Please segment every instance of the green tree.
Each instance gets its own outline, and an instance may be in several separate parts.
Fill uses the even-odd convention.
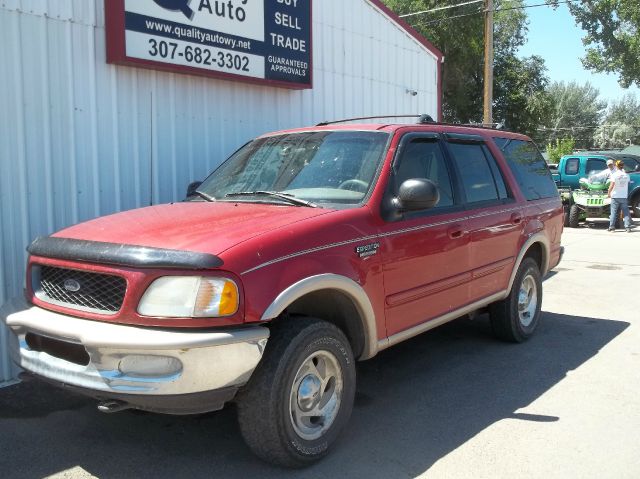
[[[634,94],[627,94],[618,101],[614,101],[610,104],[602,123],[595,132],[594,137],[594,141],[599,148],[621,148],[625,146],[629,143],[640,144],[640,103]]]
[[[559,164],[560,158],[564,155],[572,154],[575,148],[575,140],[572,138],[563,138],[561,139],[556,139],[554,143],[548,143],[546,147],[546,151],[548,156],[548,163]]]
[[[611,102],[607,111],[605,119],[605,123],[614,123],[616,122],[624,124],[637,126],[640,125],[640,103],[634,94],[625,94],[620,100]]]
[[[569,9],[576,21],[586,33],[583,43],[587,48],[583,63],[585,67],[597,72],[617,73],[619,77],[619,83],[625,88],[633,84],[640,86],[640,8],[638,0],[584,0],[578,3],[568,3]],[[552,0],[552,5],[558,1]]]
[[[552,105],[550,97],[547,91],[548,80],[544,73],[545,71],[544,60],[538,56],[520,59],[512,55],[507,55],[498,62],[494,71],[494,118],[504,123],[508,128],[527,134],[532,137],[536,135],[539,126],[546,123],[552,111]]]
[[[481,4],[473,4],[457,8],[407,17],[409,23],[439,48],[445,56],[443,72],[443,116],[445,121],[457,123],[482,123],[483,95],[484,23]],[[544,88],[547,82],[543,60],[539,57],[520,59],[516,56],[518,48],[524,44],[526,37],[526,12],[522,9],[515,8],[495,13],[494,46],[495,53],[494,66],[494,117],[497,122],[505,122],[507,128],[529,133],[538,120],[545,116],[545,109],[549,104],[544,97]],[[385,0],[386,4],[397,13],[404,14],[460,3],[459,0]],[[496,9],[524,6],[523,0],[496,0]],[[458,15],[467,15],[463,17],[451,18]]]
[[[575,82],[566,83],[562,82],[555,82],[549,87],[548,92],[551,104],[551,112],[547,120],[544,124],[544,129],[539,130],[534,138],[538,143],[545,144],[560,138],[571,137],[575,138],[577,148],[590,148],[594,146],[594,134],[602,120],[607,103],[599,98],[599,90],[592,86],[588,82],[581,86]]]

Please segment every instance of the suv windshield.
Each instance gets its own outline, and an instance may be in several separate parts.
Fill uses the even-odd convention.
[[[322,204],[336,204],[355,205],[361,202],[370,189],[382,158],[388,138],[388,133],[353,131],[317,131],[311,132],[286,134],[256,139],[240,149],[210,175],[198,189],[200,193],[218,201],[236,201],[269,202],[305,206],[304,202],[287,201],[287,197],[304,200],[314,206]]]

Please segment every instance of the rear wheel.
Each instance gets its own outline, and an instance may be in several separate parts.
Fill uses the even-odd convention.
[[[263,460],[285,467],[302,467],[310,464],[325,456],[351,415],[355,393],[355,368],[353,355],[348,341],[340,329],[330,323],[312,318],[293,318],[274,325],[262,360],[245,388],[238,397],[238,416],[241,433],[250,449]]]
[[[574,204],[570,206],[569,217],[569,227],[573,228],[577,228],[579,226],[580,216],[580,211],[579,207],[575,204]]]
[[[491,305],[490,310],[490,318],[493,331],[496,337],[506,341],[515,342],[521,342],[532,336],[538,324],[540,317],[542,298],[542,288],[541,275],[537,263],[531,258],[525,258],[518,268],[511,291],[508,297]]]
[[[624,218],[622,210],[622,208],[621,207],[618,213],[615,222],[615,228],[618,229],[622,229],[624,226]]]
[[[640,195],[638,195],[631,200],[630,199],[629,206],[631,216],[638,218],[640,218]]]

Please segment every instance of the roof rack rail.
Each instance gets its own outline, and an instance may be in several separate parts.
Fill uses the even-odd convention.
[[[352,121],[376,119],[408,118],[418,118],[417,124],[429,124],[451,126],[476,128],[488,130],[500,130],[508,132],[505,126],[504,122],[488,124],[478,123],[458,123],[436,122],[429,114],[413,115],[387,115],[350,118],[332,121],[326,121],[316,124],[316,126],[325,126]]]
[[[317,124],[316,126],[324,126],[352,121],[363,120],[377,119],[398,118],[418,118],[418,123],[436,123],[430,115],[425,114],[419,115],[412,114],[410,115],[394,115],[376,116],[360,117],[344,119],[332,121],[324,121]]]

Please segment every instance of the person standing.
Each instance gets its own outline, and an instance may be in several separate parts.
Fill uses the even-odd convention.
[[[606,163],[607,168],[593,175],[592,179],[604,180],[604,182],[608,181],[611,177],[616,171],[616,168],[613,159],[608,159]]]
[[[616,162],[617,170],[611,175],[610,184],[608,191],[608,197],[611,198],[610,213],[610,223],[608,231],[615,231],[615,224],[621,207],[624,217],[624,226],[626,232],[630,232],[630,215],[627,198],[628,194],[629,177],[624,168],[624,162],[620,160]]]

